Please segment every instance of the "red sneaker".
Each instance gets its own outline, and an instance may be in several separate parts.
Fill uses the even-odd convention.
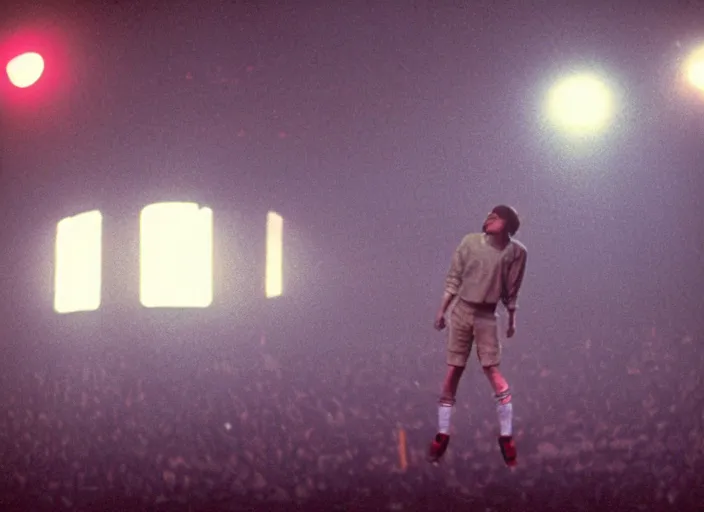
[[[512,436],[500,436],[498,440],[502,455],[507,466],[512,467],[516,466],[517,462],[517,451],[515,443]]]
[[[445,452],[448,446],[449,442],[449,435],[440,433],[438,433],[435,437],[430,446],[428,456],[428,461],[433,463],[438,462]]]

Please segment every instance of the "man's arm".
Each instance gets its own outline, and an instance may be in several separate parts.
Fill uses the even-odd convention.
[[[445,312],[456,295],[457,295],[462,284],[465,262],[465,249],[463,240],[456,249],[453,255],[450,267],[445,280],[445,288],[441,304],[441,311]]]
[[[443,294],[443,295],[440,308],[439,313],[440,314],[444,315],[447,310],[449,306],[455,298],[456,294],[453,294],[447,291],[446,290]]]
[[[441,302],[440,308],[436,316],[436,327],[442,328],[441,322],[449,306],[452,302],[457,294],[462,283],[462,277],[464,270],[464,265],[463,244],[460,243],[453,255],[450,267],[445,280],[445,288]]]
[[[505,292],[502,298],[502,301],[508,312],[509,316],[509,330],[515,331],[516,312],[518,295],[524,278],[527,258],[527,252],[523,248],[512,263],[511,263],[504,288]]]

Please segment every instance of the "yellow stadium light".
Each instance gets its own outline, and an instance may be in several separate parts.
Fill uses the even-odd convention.
[[[149,205],[142,210],[140,221],[140,299],[143,306],[150,308],[204,308],[211,305],[213,297],[213,221],[212,210],[193,203],[168,202]]]
[[[600,132],[605,129],[613,117],[614,109],[614,96],[608,85],[596,75],[587,73],[573,75],[562,79],[553,86],[548,93],[546,106],[548,116],[552,122],[561,129],[571,134],[586,135]]]
[[[267,214],[266,241],[266,262],[265,293],[267,298],[277,297],[282,295],[283,259],[283,218],[277,213],[272,211]]]
[[[101,299],[102,257],[102,214],[98,211],[91,211],[61,220],[57,226],[55,253],[54,298],[54,310],[58,313],[71,313],[81,311],[94,311],[100,307]]]
[[[687,60],[685,67],[685,72],[688,82],[697,89],[704,92],[704,45],[693,52]]]

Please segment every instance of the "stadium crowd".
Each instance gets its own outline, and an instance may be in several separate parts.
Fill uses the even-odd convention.
[[[373,352],[344,345],[314,351],[312,346],[287,347],[284,339],[253,332],[238,342],[174,345],[139,343],[82,347],[28,345],[5,358],[0,389],[0,510],[493,510],[700,510],[704,502],[704,394],[700,377],[704,362],[703,352],[691,336],[664,335],[651,331],[623,333],[617,349],[604,340],[586,339],[562,349],[570,354],[555,365],[549,349],[514,350],[504,366],[515,390],[518,466],[511,470],[503,464],[496,441],[497,425],[490,392],[476,364],[460,387],[450,449],[438,467],[425,462],[426,449],[437,427],[436,403],[443,366],[443,345],[424,341],[403,350],[392,344]]]

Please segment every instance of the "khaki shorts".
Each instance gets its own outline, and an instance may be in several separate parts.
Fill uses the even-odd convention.
[[[453,306],[450,314],[448,334],[448,345],[447,364],[462,367],[466,366],[474,341],[476,341],[476,351],[480,364],[484,367],[499,365],[501,360],[501,345],[498,338],[497,316],[494,309],[485,309],[479,308],[459,298]]]

